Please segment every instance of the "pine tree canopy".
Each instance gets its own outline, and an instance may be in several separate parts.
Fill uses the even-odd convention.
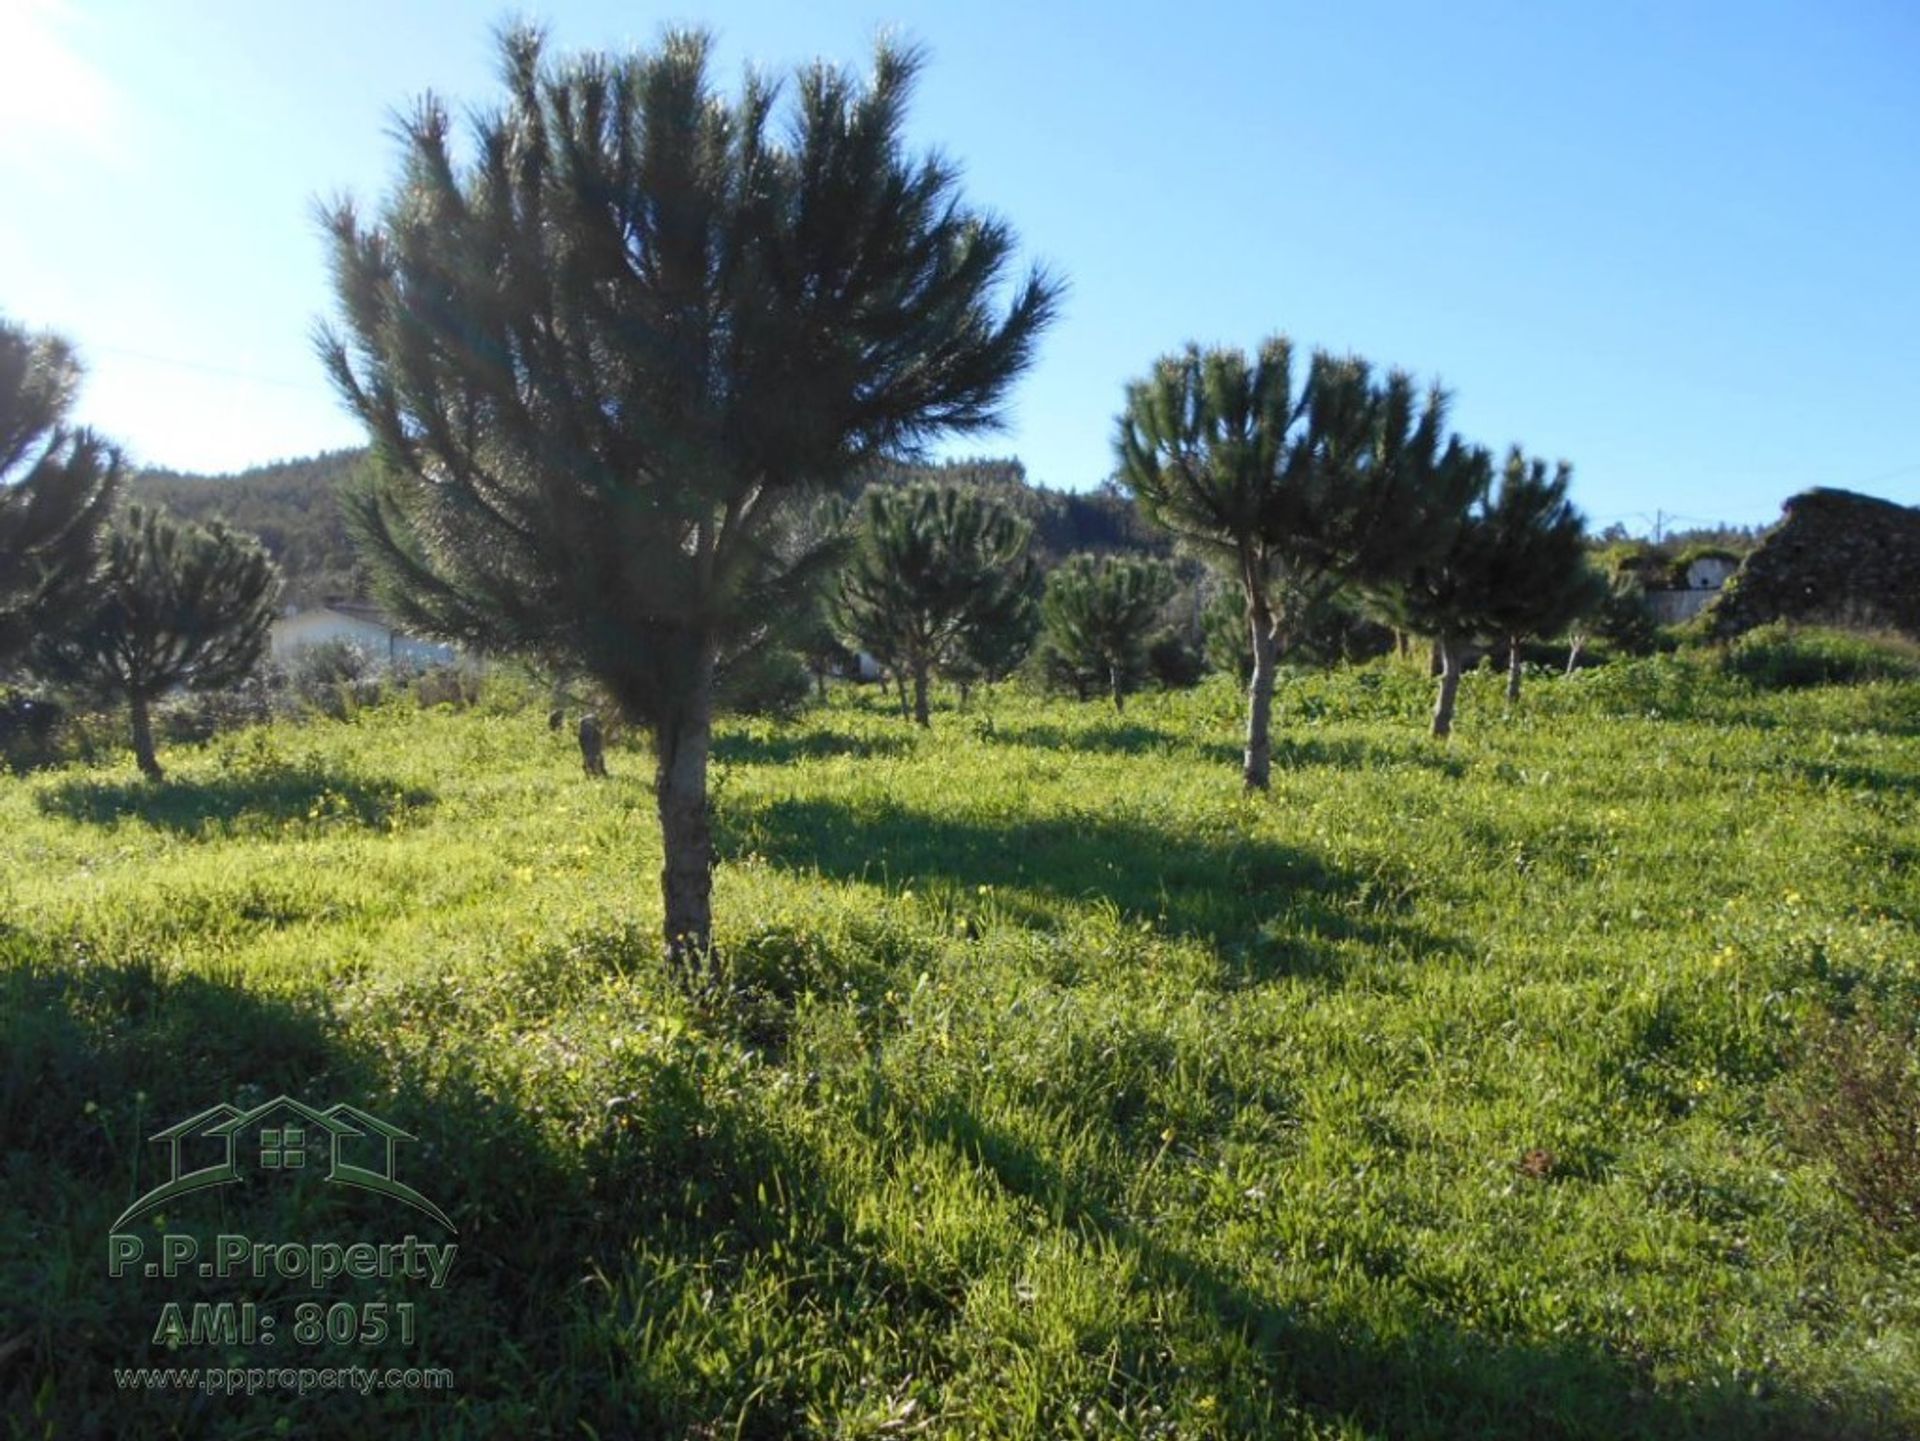
[[[104,694],[152,699],[177,686],[209,691],[243,680],[265,654],[277,596],[279,574],[259,544],[216,521],[205,526],[174,520],[164,512],[131,505],[106,535],[98,602],[67,634],[48,638],[36,652],[36,668],[57,679],[88,686]]]
[[[47,677],[130,703],[134,748],[142,771],[157,781],[163,773],[154,756],[148,705],[172,688],[214,689],[238,683],[265,655],[279,587],[278,571],[260,545],[216,522],[204,527],[135,505],[129,507],[107,535],[93,604],[65,631],[41,635],[34,649],[34,668]]]
[[[1391,626],[1420,635],[1459,640],[1484,632],[1492,602],[1494,534],[1490,520],[1492,472],[1492,458],[1484,448],[1455,446],[1449,450],[1434,471],[1435,494],[1446,497],[1445,522],[1436,525],[1437,544],[1404,570],[1367,587],[1375,608]]]
[[[1560,633],[1603,599],[1586,560],[1584,518],[1567,497],[1572,468],[1563,462],[1550,473],[1546,461],[1527,458],[1517,446],[1510,452],[1495,488],[1491,457],[1483,450],[1464,451],[1449,468],[1460,491],[1469,496],[1445,549],[1374,592],[1379,609],[1395,624],[1419,634],[1463,640],[1479,637],[1502,639]]]
[[[1008,287],[1014,239],[1004,225],[965,206],[949,161],[905,154],[900,132],[919,57],[883,44],[867,81],[819,64],[796,76],[784,126],[777,87],[752,73],[732,100],[711,87],[707,35],[674,30],[652,52],[548,61],[537,31],[502,36],[506,105],[474,122],[471,165],[456,162],[447,109],[429,98],[403,124],[403,184],[372,223],[344,203],[329,214],[342,324],[319,339],[337,387],[372,435],[377,469],[347,503],[382,597],[406,624],[479,650],[546,654],[600,677],[632,720],[673,727],[717,658],[757,640],[778,617],[797,614],[830,558],[824,551],[784,552],[771,538],[784,495],[835,484],[884,453],[909,453],[934,434],[984,430],[1054,311],[1059,287],[1038,271]]]
[[[1486,628],[1495,638],[1556,637],[1599,606],[1605,598],[1606,582],[1587,562],[1585,519],[1568,497],[1572,466],[1561,461],[1550,474],[1545,460],[1526,457],[1517,445],[1508,453],[1499,488],[1487,510],[1489,564]]]
[[[87,430],[66,425],[82,372],[68,344],[55,336],[34,336],[0,319],[0,668],[20,660],[36,634],[63,625],[83,605],[97,568],[99,535],[114,500],[124,466],[119,451]]]
[[[887,665],[904,668],[919,679],[962,658],[970,637],[1011,628],[1031,611],[1032,569],[1027,554],[1031,530],[1008,510],[977,492],[953,486],[920,485],[901,488],[873,487],[862,499],[854,548],[840,579],[836,614],[850,642]]]
[[[1172,572],[1161,563],[1108,556],[1076,555],[1049,573],[1041,608],[1046,643],[1072,673],[1107,689],[1116,702],[1137,687],[1145,670],[1149,640],[1163,607],[1175,591]]]
[[[1316,352],[1298,385],[1292,343],[1279,335],[1265,342],[1251,361],[1239,350],[1192,348],[1159,361],[1148,378],[1130,386],[1117,440],[1121,478],[1149,518],[1223,563],[1235,576],[1264,586],[1283,576],[1289,593],[1306,606],[1340,585],[1404,569],[1434,544],[1435,523],[1452,499],[1432,497],[1434,475],[1459,441],[1442,442],[1448,398],[1435,386],[1422,397],[1410,375],[1394,370],[1378,381],[1366,361]]]

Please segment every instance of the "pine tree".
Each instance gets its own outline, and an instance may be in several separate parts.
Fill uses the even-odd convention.
[[[65,624],[83,606],[98,567],[100,534],[115,497],[124,467],[120,452],[88,430],[70,428],[66,422],[80,379],[80,368],[67,342],[52,336],[36,336],[0,320],[0,670],[21,660],[35,636]]]
[[[1107,691],[1117,711],[1123,711],[1125,695],[1138,687],[1146,669],[1148,647],[1162,608],[1174,592],[1174,578],[1168,567],[1157,562],[1081,554],[1069,558],[1048,575],[1040,612],[1047,644],[1073,671],[1095,678]]]
[[[773,85],[753,74],[731,100],[709,85],[707,36],[670,31],[653,51],[549,63],[535,31],[503,37],[506,107],[475,120],[470,168],[455,164],[447,109],[428,99],[401,127],[406,158],[399,192],[371,224],[344,203],[329,216],[343,329],[323,332],[320,346],[337,386],[374,441],[375,479],[351,497],[351,517],[385,603],[408,626],[483,651],[569,661],[607,687],[627,721],[652,731],[665,861],[661,879],[668,953],[687,975],[710,955],[712,849],[706,784],[717,666],[799,615],[830,554],[782,555],[772,537],[791,497],[836,486],[880,455],[911,451],[938,433],[985,430],[1054,311],[1057,286],[1037,272],[1003,293],[1014,244],[1008,228],[966,206],[951,162],[906,155],[901,137],[918,57],[883,45],[868,82],[822,64],[800,72],[784,124]]]
[[[840,579],[836,614],[849,641],[912,682],[912,719],[921,726],[929,725],[928,690],[931,675],[964,660],[969,639],[1012,628],[1031,607],[1032,568],[1027,553],[1031,532],[1026,523],[974,490],[948,485],[915,485],[902,488],[872,487],[864,496],[852,555]]]
[[[150,713],[153,702],[174,687],[209,690],[235,684],[254,668],[266,652],[279,584],[278,572],[259,544],[216,523],[203,527],[132,505],[107,537],[96,603],[67,632],[42,637],[35,651],[35,668],[50,679],[80,686],[130,705],[133,748],[141,771],[153,781],[164,779],[154,751]]]
[[[1431,638],[1440,667],[1440,681],[1432,715],[1432,733],[1438,737],[1452,736],[1455,701],[1459,695],[1459,664],[1461,648],[1490,627],[1503,561],[1501,546],[1506,541],[1493,509],[1494,462],[1484,449],[1455,447],[1436,471],[1436,494],[1452,496],[1451,520],[1441,527],[1442,544],[1405,571],[1372,590],[1380,610],[1389,625]]]
[[[1266,789],[1270,767],[1270,716],[1276,665],[1296,620],[1345,585],[1385,583],[1441,544],[1458,503],[1438,481],[1461,448],[1457,439],[1441,445],[1447,399],[1436,386],[1422,399],[1409,376],[1396,371],[1377,383],[1365,362],[1315,353],[1304,382],[1295,388],[1292,346],[1276,336],[1250,362],[1241,351],[1188,349],[1159,361],[1150,377],[1129,387],[1117,443],[1121,478],[1149,519],[1193,545],[1236,580],[1253,651],[1243,780],[1249,789]]]
[[[1487,511],[1489,565],[1486,623],[1492,636],[1505,642],[1508,652],[1507,698],[1510,705],[1519,701],[1522,678],[1521,644],[1526,638],[1560,636],[1600,606],[1605,597],[1605,584],[1586,563],[1585,519],[1568,498],[1572,467],[1563,461],[1549,474],[1545,460],[1527,458],[1516,445],[1508,454],[1499,489]]]
[[[1039,612],[1030,584],[1005,597],[1005,603],[989,609],[961,634],[957,655],[947,661],[942,672],[959,687],[962,707],[968,703],[972,686],[982,683],[989,690],[1012,675],[1031,653],[1039,624]]]

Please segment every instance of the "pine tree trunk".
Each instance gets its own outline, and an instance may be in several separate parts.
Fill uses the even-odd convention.
[[[1116,713],[1124,713],[1124,693],[1121,670],[1118,666],[1112,666],[1110,670],[1110,692]]]
[[[818,701],[824,704],[827,699],[827,669],[823,666],[815,669],[816,691]]]
[[[907,695],[905,672],[896,669],[893,674],[894,683],[901,715],[903,720],[910,718],[910,713]]]
[[[1509,637],[1509,663],[1506,696],[1509,705],[1516,705],[1520,700],[1523,668],[1521,649],[1521,638],[1516,635]]]
[[[913,672],[913,718],[915,723],[922,727],[930,727],[930,717],[928,701],[928,668],[924,661],[914,663]]]
[[[713,664],[710,654],[700,663],[693,689],[677,715],[656,726],[656,799],[665,851],[661,876],[667,956],[685,984],[697,981],[711,959],[711,893],[713,852],[708,801],[708,766],[711,736]]]
[[[1246,790],[1264,790],[1269,788],[1271,750],[1270,733],[1271,710],[1275,679],[1275,643],[1271,614],[1262,600],[1250,608],[1250,624],[1253,658],[1252,672],[1249,688],[1249,705],[1243,779]]]
[[[155,755],[148,698],[137,690],[130,698],[133,745],[138,766],[148,780],[158,782],[164,779],[164,772]]]
[[[1450,735],[1460,677],[1460,673],[1454,647],[1446,637],[1435,639],[1434,645],[1440,665],[1440,683],[1432,717],[1432,735],[1437,738],[1446,738]]]

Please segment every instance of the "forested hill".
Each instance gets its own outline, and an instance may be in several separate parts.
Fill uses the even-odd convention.
[[[1144,522],[1129,496],[1110,483],[1086,492],[1054,490],[1030,481],[1021,462],[1013,458],[957,460],[935,465],[884,463],[875,469],[875,479],[889,483],[934,482],[976,486],[1008,506],[1033,526],[1035,558],[1047,566],[1076,551],[1130,551],[1166,555],[1172,551],[1167,536]]]
[[[364,459],[365,450],[353,449],[269,464],[225,476],[191,475],[162,470],[141,471],[132,480],[129,499],[160,504],[177,515],[194,520],[219,519],[259,537],[282,570],[286,583],[285,602],[305,607],[330,596],[362,595],[365,585],[335,499],[335,488]]]
[[[229,475],[209,477],[154,469],[138,473],[131,484],[130,499],[160,504],[185,519],[219,519],[258,536],[281,567],[287,583],[286,602],[306,606],[328,597],[364,595],[365,583],[334,499],[335,488],[365,458],[365,450],[351,449],[265,465]],[[1140,520],[1129,498],[1109,487],[1079,494],[1033,485],[1017,459],[983,459],[932,465],[885,464],[876,477],[891,484],[927,480],[980,486],[1034,525],[1036,558],[1048,565],[1077,550],[1130,550],[1165,554],[1168,543]]]

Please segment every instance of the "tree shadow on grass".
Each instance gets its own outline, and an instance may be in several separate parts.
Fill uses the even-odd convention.
[[[1158,754],[1191,756],[1214,765],[1229,765],[1238,762],[1241,750],[1230,744],[1199,739],[1195,736],[1109,715],[1084,726],[1070,728],[1047,722],[1029,723],[1017,721],[997,725],[983,737],[990,743],[1064,752],[1136,755]]]
[[[1336,968],[1322,943],[1349,940],[1442,949],[1448,943],[1417,930],[1404,920],[1404,891],[1374,876],[1337,868],[1304,851],[1245,837],[1187,837],[1149,826],[1091,816],[982,822],[887,805],[854,809],[833,801],[784,798],[752,810],[734,807],[721,812],[722,854],[763,856],[781,865],[839,879],[948,891],[964,902],[988,889],[992,907],[1033,928],[1053,929],[1063,905],[1112,904],[1129,920],[1153,923],[1174,934],[1214,942],[1242,982],[1276,974],[1327,973]]]
[[[1676,1394],[1661,1394],[1646,1373],[1591,1342],[1502,1338],[1470,1330],[1410,1300],[1392,1317],[1391,1334],[1381,1334],[1376,1322],[1336,1304],[1308,1311],[1262,1296],[1222,1269],[1168,1242],[1103,1194],[1100,1185],[1070,1175],[1024,1140],[979,1118],[950,1095],[922,1103],[909,1129],[923,1141],[948,1145],[988,1169],[1006,1191],[1027,1200],[1061,1230],[1102,1243],[1132,1259],[1148,1286],[1184,1294],[1217,1331],[1238,1336],[1256,1376],[1238,1376],[1223,1403],[1228,1434],[1260,1434],[1292,1397],[1324,1421],[1396,1437],[1580,1438],[1837,1438],[1877,1434],[1872,1424],[1837,1414],[1814,1399],[1778,1390],[1757,1397],[1734,1376]],[[1173,1356],[1157,1334],[1148,1355]]]
[[[342,823],[377,829],[405,812],[431,806],[437,798],[431,790],[307,767],[285,767],[210,778],[170,779],[159,782],[74,778],[41,791],[36,800],[42,813],[90,824],[111,825],[127,819],[190,836],[226,833],[256,827],[277,828],[285,824]]]
[[[1793,772],[1811,785],[1847,791],[1864,791],[1894,795],[1909,796],[1920,790],[1920,778],[1893,770],[1860,763],[1815,761],[1796,758],[1789,763]]]
[[[1238,767],[1245,757],[1241,745],[1203,739],[1141,723],[1114,720],[1074,730],[1047,723],[1009,725],[985,737],[991,742],[1064,752],[1184,755],[1221,767]],[[1316,769],[1377,770],[1411,766],[1456,777],[1465,773],[1465,762],[1413,740],[1403,749],[1351,737],[1297,736],[1282,729],[1271,738],[1271,764],[1276,773]]]
[[[914,741],[906,735],[847,735],[829,731],[813,731],[801,734],[781,729],[768,733],[729,731],[716,734],[712,744],[713,760],[734,764],[784,765],[800,761],[848,756],[856,758],[895,757],[912,751]]]
[[[301,1434],[539,1434],[558,1418],[576,1418],[612,1435],[646,1417],[645,1435],[685,1431],[684,1398],[631,1353],[617,1367],[577,1365],[579,1337],[605,1322],[582,1297],[582,1276],[618,1273],[642,1234],[691,1256],[718,1235],[750,1247],[767,1227],[752,1182],[782,1163],[740,1110],[710,1096],[695,1072],[649,1064],[562,1143],[554,1126],[453,1045],[408,1051],[341,1022],[323,997],[266,994],[229,977],[176,973],[142,962],[106,962],[0,927],[0,1384],[0,1415],[42,1418],[53,1434],[144,1436],[258,1434],[291,1398],[119,1389],[117,1366],[441,1366],[453,1368],[455,1391],[331,1392],[304,1414]],[[320,1110],[346,1101],[411,1134],[398,1148],[392,1173],[447,1213],[458,1232],[391,1198],[326,1181],[324,1140],[298,1171],[245,1166],[244,1180],[177,1197],[125,1226],[153,1260],[163,1232],[194,1236],[209,1257],[217,1235],[242,1234],[261,1242],[396,1245],[407,1237],[459,1247],[445,1287],[406,1277],[334,1282],[320,1290],[307,1276],[161,1277],[107,1273],[108,1237],[123,1209],[171,1172],[153,1133],[222,1103],[248,1108],[284,1094]],[[291,1345],[296,1305],[344,1301],[414,1302],[420,1319],[417,1345]],[[154,1340],[161,1305],[250,1301],[276,1316],[284,1345],[272,1353],[194,1344],[175,1350]]]

